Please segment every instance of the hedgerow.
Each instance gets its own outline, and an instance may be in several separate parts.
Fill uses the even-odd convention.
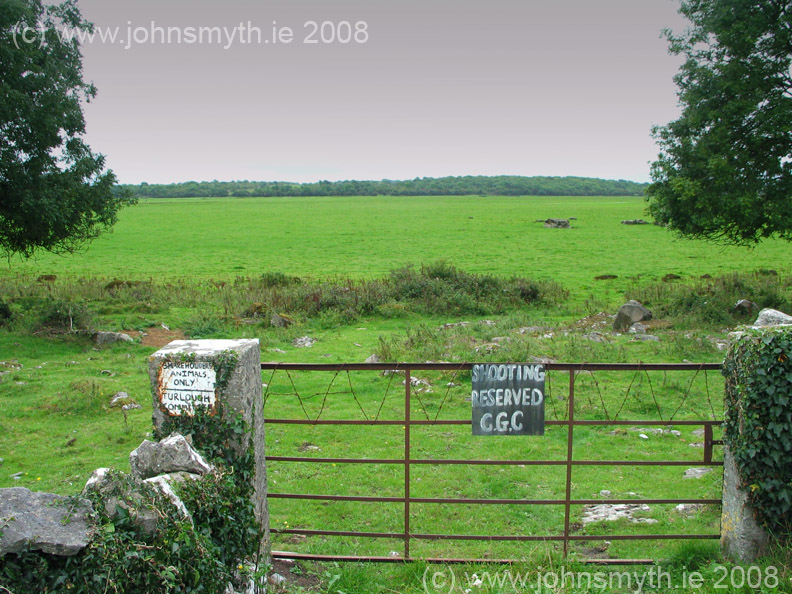
[[[756,513],[757,519],[768,531],[787,541],[792,534],[792,328],[749,331],[736,341],[725,359],[723,373],[726,379],[726,391],[725,440],[734,457],[741,482]]]

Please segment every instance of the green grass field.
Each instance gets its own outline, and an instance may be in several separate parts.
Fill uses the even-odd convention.
[[[293,362],[361,362],[374,352],[387,361],[525,361],[537,356],[577,362],[701,362],[722,360],[718,344],[731,326],[750,320],[729,310],[739,297],[782,308],[792,301],[792,254],[787,243],[771,240],[752,250],[680,240],[661,227],[620,225],[621,220],[643,217],[644,202],[637,198],[495,197],[358,197],[146,200],[123,212],[116,229],[79,254],[10,260],[0,271],[0,301],[10,304],[11,319],[0,330],[0,487],[20,486],[66,494],[78,492],[93,469],[105,465],[128,471],[128,455],[151,431],[147,358],[157,347],[136,343],[97,348],[85,336],[68,332],[69,326],[154,333],[164,325],[192,337],[259,338],[263,360]],[[646,376],[607,372],[578,376],[577,417],[599,419],[623,405],[620,419],[656,419],[658,401],[664,420],[685,401],[676,418],[711,418],[722,414],[722,380],[716,372],[694,378],[656,372]],[[717,543],[612,541],[603,552],[576,543],[565,566],[557,544],[415,542],[415,556],[519,557],[530,572],[570,566],[592,555],[666,560],[679,571],[693,562],[712,579],[705,592],[716,592]],[[374,303],[392,269],[444,260],[469,273],[554,281],[569,293],[546,284],[540,299],[491,305],[460,298],[458,308],[445,310],[427,300],[390,297]],[[558,498],[564,495],[564,468],[420,467],[413,470],[414,497]],[[414,531],[557,535],[564,525],[561,507],[444,505],[426,504],[413,506]],[[576,468],[572,497],[595,498],[606,488],[616,497],[667,498],[719,498],[720,469],[700,479],[681,479],[685,467],[666,468]],[[399,457],[403,451],[403,428],[295,427],[271,424],[266,433],[268,454],[294,456],[308,450],[322,456]],[[269,468],[272,491],[346,495],[399,495],[400,467],[343,467],[274,463]],[[498,450],[498,438],[473,438],[465,426],[413,428],[415,454],[424,457],[527,456],[564,459],[567,433],[551,427],[544,438],[510,438],[508,452]],[[303,503],[273,498],[270,503],[273,527],[399,531],[402,518],[399,504]],[[692,428],[642,439],[638,425],[610,434],[613,427],[575,430],[576,457],[592,459],[640,458],[701,460]],[[293,571],[315,576],[312,592],[422,592],[423,566],[301,564]],[[338,380],[322,418],[361,418],[359,404],[370,414],[388,393],[382,414],[396,418],[403,410],[401,381],[361,372]],[[643,515],[659,524],[601,523],[575,529],[591,536],[624,533],[718,532],[719,511],[708,506],[686,517],[658,504]],[[441,418],[467,418],[470,377],[428,372],[419,374],[434,386],[414,404],[413,415],[434,414],[447,395]],[[400,549],[400,541],[278,536],[274,548],[301,552],[387,555]],[[628,296],[643,299],[657,314],[649,330],[661,340],[644,342],[609,334],[609,317]],[[262,374],[269,387],[265,414],[275,418],[302,414],[288,377]],[[317,413],[332,376],[298,372],[292,377],[309,413]],[[548,418],[564,418],[566,374],[551,374]],[[108,406],[111,396],[122,389],[143,406],[126,414]],[[791,592],[789,560],[782,555],[764,562],[783,566],[783,585],[765,592]],[[577,217],[570,230],[546,229],[535,219]],[[275,288],[263,284],[272,272],[309,280]],[[298,322],[290,328],[271,328],[270,312],[291,314]],[[296,348],[291,341],[307,334],[317,341],[311,348]],[[355,310],[357,293],[377,306]],[[112,279],[145,283],[107,287]],[[509,592],[513,590],[486,586],[476,592]],[[54,282],[38,282],[38,275],[57,275]],[[682,277],[668,284],[660,279],[669,273]],[[603,342],[591,340],[592,330],[605,334]],[[339,279],[371,280],[366,287]],[[576,506],[573,521],[579,522],[584,509]],[[462,321],[470,324],[443,329],[444,324]],[[613,280],[593,280],[598,275],[617,275]],[[471,574],[483,568],[463,567]]]
[[[665,229],[653,225],[627,226],[619,221],[645,216],[642,198],[580,197],[316,197],[306,198],[195,199],[145,200],[123,212],[113,233],[100,238],[81,254],[62,256],[42,255],[31,261],[12,259],[0,274],[48,274],[132,279],[165,278],[226,279],[275,271],[297,276],[375,278],[404,265],[445,259],[470,272],[556,280],[581,299],[591,293],[606,296],[619,295],[636,282],[657,281],[668,273],[687,277],[766,268],[789,270],[792,266],[792,252],[783,241],[767,241],[753,250],[678,239]],[[577,217],[570,230],[545,229],[536,219]],[[617,280],[595,281],[594,276],[617,275]]]

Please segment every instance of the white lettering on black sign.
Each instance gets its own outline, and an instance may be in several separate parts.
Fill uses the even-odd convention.
[[[210,362],[201,361],[189,362],[181,362],[165,361],[159,371],[159,398],[162,408],[171,415],[178,416],[184,414],[193,415],[195,407],[200,406],[209,409],[214,409],[216,401],[215,387],[216,383],[216,372]]]
[[[472,366],[472,425],[473,435],[544,435],[544,407],[545,373],[543,365],[514,364],[477,364]]]

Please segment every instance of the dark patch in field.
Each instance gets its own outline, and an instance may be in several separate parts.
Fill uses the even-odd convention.
[[[607,280],[619,278],[618,277],[617,275],[609,274],[604,274],[606,275],[601,275],[594,277],[594,280]]]
[[[185,339],[184,333],[180,329],[166,330],[158,325],[147,329],[146,332],[142,332],[131,330],[123,331],[134,339],[140,337],[142,346],[161,348],[174,340],[181,340]]]
[[[274,559],[271,573],[276,573],[286,578],[287,580],[276,586],[270,585],[275,592],[299,591],[317,591],[320,581],[316,573],[293,560],[283,559]]]

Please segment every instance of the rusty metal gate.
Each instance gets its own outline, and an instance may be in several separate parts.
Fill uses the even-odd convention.
[[[427,370],[461,372],[471,370],[473,363],[422,363],[320,364],[263,363],[261,369],[272,374],[300,371],[346,373],[353,371],[404,373],[404,418],[384,420],[377,418],[362,420],[322,419],[320,414],[311,419],[304,407],[305,418],[265,418],[266,425],[400,425],[404,427],[403,456],[398,458],[361,458],[290,456],[267,456],[267,461],[306,464],[326,463],[339,464],[375,464],[403,466],[403,494],[396,497],[336,495],[317,493],[269,492],[268,499],[294,499],[298,500],[399,503],[403,508],[402,531],[375,532],[334,530],[327,526],[309,529],[271,526],[272,534],[315,536],[400,539],[404,551],[398,556],[351,555],[330,555],[273,551],[273,557],[330,561],[402,562],[420,560],[411,555],[411,542],[418,540],[534,541],[561,542],[565,557],[572,541],[719,539],[720,533],[688,534],[625,534],[589,535],[573,534],[570,509],[572,505],[621,504],[700,504],[721,505],[721,499],[572,499],[573,471],[580,466],[688,466],[694,464],[706,467],[721,467],[724,462],[713,459],[713,446],[722,445],[722,441],[714,439],[712,429],[721,425],[710,400],[711,418],[674,420],[690,392],[683,394],[682,403],[668,418],[644,419],[619,419],[619,412],[612,416],[605,410],[604,420],[579,420],[575,418],[575,378],[582,372],[609,371],[633,372],[628,395],[637,377],[649,371],[681,371],[693,374],[690,385],[698,374],[721,370],[721,363],[681,364],[658,364],[564,363],[550,362],[544,364],[546,371],[568,373],[567,405],[564,418],[545,421],[547,426],[561,426],[567,429],[566,457],[562,459],[518,459],[508,460],[415,458],[412,453],[411,427],[428,425],[470,425],[471,419],[442,419],[434,418],[416,419],[411,412],[413,372]],[[411,468],[421,465],[563,466],[566,470],[564,499],[510,499],[424,498],[411,495]],[[423,533],[411,526],[411,503],[564,506],[563,530],[553,534],[486,535]],[[698,426],[704,429],[702,460],[602,460],[580,459],[574,455],[574,428],[585,426]],[[513,563],[519,559],[430,558],[421,556],[422,561],[452,563],[484,562],[489,563]],[[652,559],[590,559],[583,562],[606,564],[652,563]],[[265,403],[270,395],[268,386],[265,392]]]

